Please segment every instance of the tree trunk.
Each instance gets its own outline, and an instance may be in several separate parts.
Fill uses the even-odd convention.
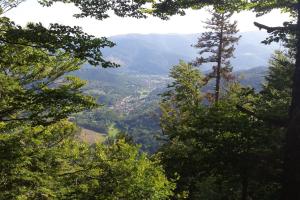
[[[282,200],[300,200],[300,11],[298,5],[298,16],[297,24],[298,28],[297,35],[297,48],[296,63],[294,75],[293,80],[293,85],[292,100],[290,108],[290,119],[286,136],[285,147],[284,169],[283,174],[283,196]],[[300,6],[300,0],[297,1]]]
[[[220,88],[221,74],[221,58],[219,58],[218,59],[216,74],[216,81],[215,96],[215,103],[218,103],[219,99],[220,92]],[[221,51],[223,50],[219,50],[219,57],[221,57],[221,53],[222,55]]]
[[[241,200],[247,200],[248,196],[248,178],[247,173],[244,173],[242,179],[242,191]]]
[[[220,94],[220,90],[221,76],[222,59],[223,43],[223,23],[221,26],[220,39],[220,41],[218,49],[218,55],[216,75],[216,80],[215,97],[215,103],[218,103]],[[224,13],[222,16],[224,20]],[[223,19],[222,21],[224,21]]]

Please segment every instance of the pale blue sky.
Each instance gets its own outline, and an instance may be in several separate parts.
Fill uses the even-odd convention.
[[[45,25],[56,22],[62,24],[74,26],[74,25],[81,26],[88,33],[97,36],[108,36],[133,33],[138,33],[142,34],[155,33],[163,34],[170,33],[184,34],[193,33],[198,33],[204,31],[201,22],[210,16],[203,10],[192,10],[188,11],[186,16],[175,16],[170,19],[171,20],[165,21],[152,17],[145,19],[121,18],[114,16],[108,19],[101,21],[89,18],[77,19],[71,16],[78,10],[75,7],[69,4],[56,3],[51,7],[43,7],[37,3],[37,0],[27,0],[16,8],[4,14],[14,20],[17,24],[24,25],[29,22],[41,22]],[[254,13],[248,12],[244,12],[234,15],[233,19],[238,21],[240,31],[245,32],[258,30],[253,24],[253,21],[263,22],[266,24],[274,26],[281,25],[284,20],[288,19],[288,15],[280,13],[280,11],[275,11],[263,17],[256,18]]]

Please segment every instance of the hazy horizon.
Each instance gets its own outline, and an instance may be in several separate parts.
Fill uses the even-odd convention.
[[[186,35],[186,36],[190,35],[194,35],[201,34],[205,32],[205,30],[201,31],[203,32],[191,33],[127,33],[114,35],[108,36],[111,37],[128,36],[132,35],[133,36],[139,36],[156,35],[168,35],[172,36],[173,35],[175,36],[180,35],[178,36],[182,35],[182,36]],[[250,33],[259,33],[267,35],[268,33],[266,31],[262,30],[250,30],[248,31],[240,31],[239,34]]]

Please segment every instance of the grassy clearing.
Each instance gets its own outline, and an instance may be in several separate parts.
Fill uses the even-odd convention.
[[[105,140],[107,135],[105,134],[100,133],[95,131],[83,128],[81,128],[80,136],[79,137],[81,140],[90,144],[98,143],[99,142],[103,142]]]

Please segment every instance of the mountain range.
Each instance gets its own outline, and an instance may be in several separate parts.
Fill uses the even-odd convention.
[[[175,34],[149,34],[145,35],[135,34],[114,36],[109,39],[116,43],[116,47],[104,49],[103,52],[106,58],[120,64],[122,66],[116,71],[134,73],[139,74],[166,75],[171,67],[179,62],[179,60],[183,60],[187,62],[194,60],[197,56],[197,49],[191,46],[196,43],[198,37],[202,34],[189,34],[185,35]],[[235,57],[232,61],[232,64],[235,70],[244,70],[260,66],[266,66],[270,57],[275,50],[281,47],[277,44],[265,45],[261,43],[268,35],[265,32],[259,31],[253,32],[244,32],[239,34],[242,36],[236,48]],[[208,69],[208,66],[204,66],[203,70]]]

